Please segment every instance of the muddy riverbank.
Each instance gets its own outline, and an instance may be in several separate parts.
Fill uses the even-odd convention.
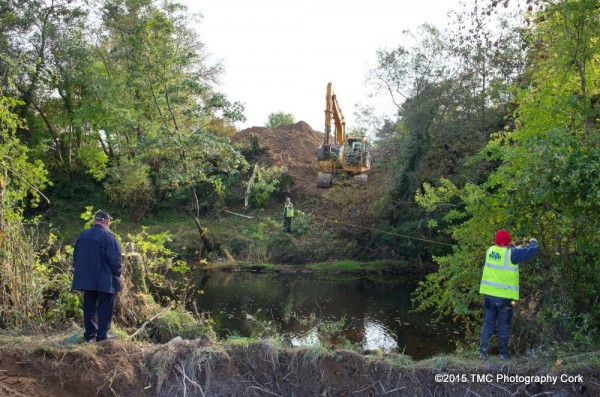
[[[11,343],[4,341],[0,349],[0,395],[13,397],[30,396],[48,397],[63,396],[342,396],[554,396],[600,396],[600,353],[591,353],[551,361],[522,357],[505,362],[494,358],[482,361],[474,356],[440,356],[416,362],[401,354],[367,356],[351,351],[316,348],[284,348],[269,340],[217,343],[201,340],[187,341],[177,340],[161,345],[116,340],[97,343],[60,346],[43,339],[25,341],[21,338]]]

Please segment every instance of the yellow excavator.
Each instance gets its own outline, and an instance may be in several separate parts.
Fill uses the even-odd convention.
[[[332,88],[332,83],[327,83],[325,118],[325,130],[323,144],[317,148],[317,157],[319,161],[319,172],[317,178],[317,187],[322,188],[328,188],[332,186],[332,175],[337,171],[341,171],[345,173],[354,175],[354,182],[360,185],[366,185],[368,178],[367,172],[370,168],[370,149],[368,140],[364,137],[355,137],[347,136],[346,134],[344,117]],[[335,127],[335,131],[332,135],[332,119]]]

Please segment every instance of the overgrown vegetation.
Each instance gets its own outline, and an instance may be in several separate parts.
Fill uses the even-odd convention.
[[[485,128],[478,131],[488,142],[477,140],[471,151],[459,150],[464,159],[465,171],[440,174],[432,181],[423,178],[431,172],[414,168],[414,163],[426,168],[426,157],[419,151],[399,156],[407,165],[399,175],[398,191],[403,199],[416,190],[415,200],[428,212],[422,223],[435,233],[449,234],[456,243],[451,253],[436,256],[439,270],[429,276],[416,293],[415,298],[420,309],[433,308],[444,314],[466,321],[472,340],[476,338],[480,317],[478,285],[481,273],[481,256],[492,240],[494,231],[505,227],[517,237],[536,236],[542,243],[540,255],[522,267],[521,284],[524,292],[518,312],[516,347],[549,346],[560,343],[587,349],[596,344],[600,335],[600,308],[596,291],[599,284],[600,242],[598,238],[600,201],[597,193],[600,181],[598,82],[600,77],[599,16],[596,1],[539,2],[530,20],[531,24],[519,32],[528,49],[526,67],[511,81],[501,74],[493,75],[507,83],[505,100],[491,95],[502,92],[495,89],[478,98],[493,105],[492,112],[510,103],[514,110],[500,125],[474,124]],[[419,127],[411,125],[407,115],[415,115],[409,105],[427,98],[427,91],[412,93],[400,108],[399,133],[391,135],[406,149],[419,136]],[[437,144],[424,153],[446,160],[449,155],[438,152],[452,143],[463,144],[470,138],[448,139],[446,146]],[[448,80],[426,74],[419,74],[420,87],[445,84]],[[467,170],[479,164],[479,170],[490,170],[472,178]],[[494,66],[494,51],[474,60],[484,60]],[[427,135],[438,122],[425,123]],[[422,178],[407,182],[413,172]],[[423,126],[423,118],[417,118],[418,125]],[[453,131],[469,132],[464,127]],[[389,60],[392,54],[387,54],[383,59]]]
[[[44,195],[41,191],[48,183],[47,174],[41,161],[29,162],[29,149],[18,139],[17,130],[24,124],[13,112],[19,101],[0,96],[0,314],[0,328],[35,324],[37,319],[45,318],[44,297],[46,293],[46,285],[60,282],[60,277],[51,276],[50,264],[42,261],[45,241],[39,239],[36,231],[37,222],[32,222],[33,228],[27,227],[22,213],[28,205],[37,206]]]
[[[253,137],[249,148],[234,148],[226,138],[235,132],[232,122],[243,119],[243,105],[230,101],[216,89],[221,67],[208,61],[204,44],[191,27],[195,20],[180,3],[149,0],[111,0],[95,4],[57,0],[2,3],[0,28],[0,328],[52,326],[79,316],[79,296],[69,291],[71,272],[69,243],[81,228],[78,213],[86,206],[107,205],[122,212],[127,224],[114,223],[137,262],[131,289],[138,289],[119,314],[119,321],[132,330],[160,312],[159,304],[173,304],[174,311],[157,317],[151,326],[161,342],[181,333],[193,337],[211,332],[210,322],[183,309],[198,294],[191,281],[208,260],[241,260],[251,263],[325,263],[328,271],[359,271],[363,265],[352,261],[330,263],[337,258],[393,258],[418,263],[421,268],[433,259],[439,268],[422,283],[414,298],[419,309],[434,309],[467,325],[467,344],[475,339],[480,320],[478,287],[483,253],[497,228],[509,229],[515,237],[535,236],[541,243],[540,255],[522,267],[523,298],[515,323],[515,346],[521,350],[558,345],[569,350],[586,350],[600,342],[600,313],[596,287],[600,284],[600,130],[600,19],[596,0],[528,0],[529,11],[501,11],[497,1],[477,2],[475,8],[455,13],[448,31],[424,24],[416,33],[413,45],[380,50],[369,79],[376,90],[390,94],[398,113],[378,126],[377,167],[389,176],[380,199],[371,206],[378,225],[369,232],[354,233],[328,227],[298,205],[291,235],[282,232],[281,210],[269,205],[294,186],[281,168],[264,166],[251,190],[251,211],[225,219],[227,204],[238,202],[250,161],[261,155],[258,137]],[[362,192],[332,189],[322,197],[361,223],[363,214],[354,214],[351,202]],[[269,115],[269,125],[293,123],[292,115],[280,112]],[[46,220],[59,219],[66,228],[58,232]],[[176,227],[176,242],[168,230]],[[138,305],[149,312],[136,313]]]

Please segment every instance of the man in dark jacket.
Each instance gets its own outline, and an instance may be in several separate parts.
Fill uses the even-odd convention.
[[[112,219],[108,213],[101,210],[96,213],[93,225],[79,235],[74,250],[74,258],[75,266],[73,284],[72,289],[84,292],[83,307],[85,332],[84,337],[86,341],[101,341],[109,338],[108,333],[111,323],[114,310],[116,294],[121,290],[120,277],[122,270],[121,248],[116,238],[109,230],[109,226]]]

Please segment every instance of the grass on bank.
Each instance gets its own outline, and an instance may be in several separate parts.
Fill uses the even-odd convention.
[[[241,261],[219,261],[217,262],[212,262],[207,266],[207,270],[241,271],[256,272],[280,272],[285,270],[287,266],[269,263],[262,263],[258,264],[249,262]]]
[[[127,216],[122,210],[105,205],[86,202],[73,203],[70,209],[65,209],[61,206],[51,209],[45,218],[46,222],[51,223],[59,237],[67,243],[73,243],[79,234],[84,228],[84,221],[80,218],[80,214],[86,211],[86,206],[93,206],[94,211],[101,209],[108,211],[114,219],[111,228],[125,239],[128,233],[137,235],[145,226],[149,234],[163,233],[167,231],[174,236],[175,245],[179,248],[186,247],[192,247],[198,241],[198,232],[191,218],[182,211],[175,208],[165,209],[147,214],[142,221],[137,221]],[[264,211],[258,211],[253,212],[253,219],[249,219],[232,215],[224,214],[220,217],[208,216],[202,220],[209,233],[219,237],[238,233],[260,221],[266,216]]]
[[[388,261],[384,260],[363,262],[348,260],[342,260],[338,261],[335,261],[323,263],[317,263],[308,265],[307,268],[315,271],[327,273],[351,273],[374,272],[384,272],[388,271],[393,272],[398,272],[407,271],[410,267],[408,263],[401,261]]]
[[[346,275],[353,277],[360,275],[370,276],[387,273],[392,273],[401,275],[406,274],[414,274],[415,272],[408,263],[401,261],[366,261],[364,262],[345,260],[318,263],[305,265],[291,265],[268,263],[254,263],[242,261],[228,261],[212,262],[207,266],[207,270],[243,271],[258,272],[289,272],[291,273],[300,271],[310,273],[316,273],[329,276],[334,275]],[[380,281],[386,281],[386,278]]]
[[[522,374],[534,374],[544,370],[550,373],[594,373],[600,369],[600,350],[581,353],[571,353],[563,351],[536,357],[526,356],[515,357],[508,361],[503,361],[495,356],[482,361],[475,352],[467,352],[451,354],[444,354],[418,361],[401,353],[378,353],[361,354],[359,350],[346,347],[337,349],[322,345],[295,347],[288,347],[283,339],[277,337],[263,338],[232,337],[224,341],[210,340],[204,348],[223,352],[240,347],[250,349],[254,346],[267,344],[273,352],[286,350],[295,352],[314,362],[321,358],[336,357],[341,351],[350,351],[362,355],[366,360],[373,361],[383,360],[391,366],[409,369],[427,369],[435,372],[448,371],[460,371],[487,370],[494,371],[507,367]],[[29,357],[38,352],[58,354],[67,351],[78,351],[85,355],[97,355],[102,344],[92,343],[83,343],[76,338],[84,331],[80,328],[72,327],[66,330],[45,334],[20,335],[4,332],[0,333],[0,350],[5,349],[21,353]],[[132,349],[154,346],[159,347],[171,344],[154,344],[144,341],[128,341],[125,331],[115,330],[118,335],[116,342],[121,345],[130,345]]]
[[[93,206],[93,211],[103,208],[110,212],[114,219],[111,229],[123,238],[125,244],[128,234],[137,235],[144,229],[148,235],[167,233],[172,237],[167,247],[179,256],[191,261],[197,260],[200,256],[212,262],[238,260],[257,263],[268,262],[298,264],[314,263],[329,258],[336,259],[358,255],[356,246],[345,239],[339,238],[336,230],[312,221],[310,214],[306,214],[304,227],[293,228],[292,234],[284,233],[279,207],[252,210],[239,216],[228,212],[203,216],[201,221],[213,246],[213,251],[207,256],[206,252],[200,253],[199,233],[192,219],[185,214],[183,210],[175,208],[164,208],[148,214],[140,221],[130,218],[120,209],[93,203],[72,203],[72,209],[56,208],[48,212],[45,221],[52,224],[56,234],[64,244],[73,244],[79,234],[84,228],[84,222],[80,217],[86,206]],[[323,244],[324,239],[330,243]]]

